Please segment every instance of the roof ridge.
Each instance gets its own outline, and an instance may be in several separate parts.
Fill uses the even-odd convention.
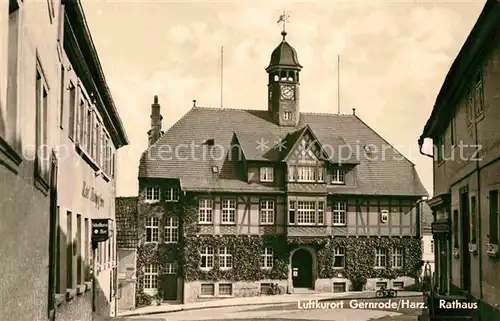
[[[330,116],[354,116],[356,115],[350,114],[342,114],[326,112],[300,112],[301,114],[312,115]]]
[[[384,142],[388,145],[395,151],[399,154],[414,167],[415,167],[415,164],[411,161],[404,155],[398,150],[390,143],[376,131],[370,126],[362,120],[362,119],[355,115],[353,115],[355,119],[356,118],[358,120],[366,127],[371,131]]]

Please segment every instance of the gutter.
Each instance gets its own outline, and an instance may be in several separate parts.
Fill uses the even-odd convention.
[[[423,146],[424,136],[421,136],[418,141],[419,151],[420,154],[434,159],[434,156],[430,154],[424,153],[422,150]]]

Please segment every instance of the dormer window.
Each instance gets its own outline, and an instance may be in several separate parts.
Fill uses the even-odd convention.
[[[344,169],[336,168],[338,169],[334,169],[332,173],[332,184],[345,184],[345,171]]]
[[[273,182],[274,180],[274,168],[272,167],[264,167],[260,168],[260,181],[263,182]]]
[[[146,187],[146,189],[145,200],[149,202],[155,202],[160,200],[160,188],[158,187]]]
[[[179,198],[179,189],[175,187],[171,187],[173,188],[167,188],[165,192],[165,201],[168,202],[178,202]]]
[[[292,120],[292,112],[286,111],[285,111],[283,115],[284,115],[284,120]]]

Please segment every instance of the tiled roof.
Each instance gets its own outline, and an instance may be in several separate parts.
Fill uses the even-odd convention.
[[[421,196],[428,195],[418,176],[413,163],[405,158],[359,118],[353,115],[301,113],[298,127],[281,127],[272,122],[267,110],[252,110],[194,107],[176,123],[154,144],[142,155],[139,168],[139,178],[170,178],[179,179],[183,190],[251,192],[280,192],[279,188],[246,183],[238,165],[238,148],[233,148],[229,157],[220,157],[222,150],[229,151],[230,147],[238,142],[246,159],[279,162],[288,151],[292,144],[287,140],[296,136],[307,124],[321,144],[333,159],[338,159],[339,154],[353,152],[348,161],[360,162],[357,166],[356,187],[328,187],[329,191],[339,190],[347,194],[392,195]],[[375,146],[374,152],[368,158],[363,148],[368,145]],[[206,141],[214,139],[214,146],[207,146]],[[218,166],[220,173],[212,173],[213,166]],[[341,153],[336,152],[337,147],[341,147]],[[272,149],[285,145],[282,149]]]
[[[137,216],[137,197],[117,197],[115,201],[116,217],[115,216],[116,221],[117,237],[116,241],[117,245],[117,248],[136,248],[138,245]]]

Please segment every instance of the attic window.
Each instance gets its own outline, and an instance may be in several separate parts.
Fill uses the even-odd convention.
[[[218,170],[218,166],[213,166],[212,169],[213,174],[214,173],[218,173],[219,169]]]
[[[373,146],[369,145],[365,145],[367,146],[364,146],[365,152],[369,155],[371,155],[373,152]]]
[[[206,141],[206,145],[210,146],[214,146],[215,142],[216,141],[212,138],[213,139],[209,139]]]

